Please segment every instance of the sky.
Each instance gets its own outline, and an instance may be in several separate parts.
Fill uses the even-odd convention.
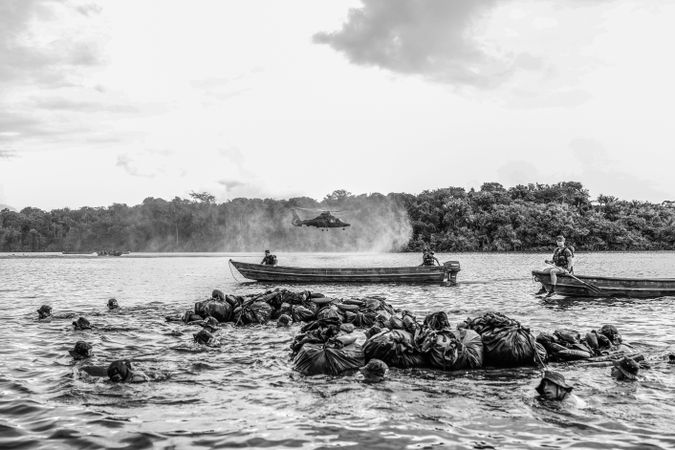
[[[675,199],[675,126],[675,62],[671,48],[675,38],[675,3],[670,1],[610,0],[168,0],[158,1],[0,0],[0,204],[20,209],[29,205],[43,209],[140,203],[145,197],[187,197],[191,191],[213,193],[219,202],[238,197],[290,198],[303,195],[319,199],[336,189],[360,193],[416,192],[452,186],[480,188],[483,182],[498,182],[508,187],[518,184],[581,181],[594,197],[602,193],[624,199],[657,202]]]

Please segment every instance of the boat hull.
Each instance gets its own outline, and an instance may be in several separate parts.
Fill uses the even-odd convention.
[[[559,295],[569,297],[620,297],[643,298],[653,298],[667,296],[675,296],[675,279],[620,278],[613,277],[591,276],[575,275],[575,277],[593,287],[587,286],[570,276],[563,274],[558,274],[555,292]],[[550,290],[551,286],[550,275],[545,271],[532,271],[533,278]]]
[[[246,278],[251,280],[269,282],[314,283],[444,283],[450,285],[456,284],[456,274],[460,271],[459,263],[455,261],[447,262],[442,266],[427,266],[384,268],[311,268],[272,266],[246,263],[230,260],[231,264]]]

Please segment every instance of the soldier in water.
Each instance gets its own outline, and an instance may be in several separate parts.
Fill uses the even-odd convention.
[[[144,373],[133,370],[130,361],[126,360],[113,361],[108,367],[107,374],[110,380],[114,382],[132,382],[130,383],[146,382],[150,380]]]
[[[552,400],[561,401],[566,399],[570,394],[573,388],[573,387],[567,384],[563,375],[557,372],[551,371],[546,371],[539,385],[535,388],[540,397],[547,400]]]

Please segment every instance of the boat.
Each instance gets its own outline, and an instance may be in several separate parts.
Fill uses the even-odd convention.
[[[103,251],[98,251],[96,252],[98,256],[120,256],[125,254],[129,254],[131,252],[127,251],[109,250],[101,250]]]
[[[653,298],[667,296],[675,296],[675,278],[630,278],[558,274],[555,291],[557,295],[568,297],[592,297],[597,298],[606,297]],[[547,290],[551,289],[550,273],[535,269],[532,273],[534,280],[542,283]]]
[[[358,268],[313,268],[274,266],[241,262],[230,259],[229,262],[240,272],[242,276],[250,280],[269,282],[311,283],[440,283],[451,286],[456,284],[456,276],[460,269],[459,261],[448,261],[439,266],[390,267]]]

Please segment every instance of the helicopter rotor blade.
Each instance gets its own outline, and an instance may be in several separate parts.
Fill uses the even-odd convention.
[[[294,206],[292,206],[289,208],[298,209],[309,211],[317,212],[324,211],[318,208],[309,208]]]

